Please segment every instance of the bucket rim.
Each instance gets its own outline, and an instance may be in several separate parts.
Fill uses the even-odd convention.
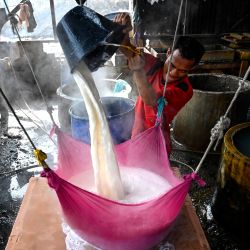
[[[71,85],[73,85],[77,86],[78,85],[74,82],[72,83],[65,84],[63,85],[58,87],[56,91],[56,94],[61,97],[71,101],[83,101],[83,98],[71,96],[68,95],[63,92],[63,89]],[[114,83],[120,79],[105,78],[101,79],[106,82],[108,83],[106,84],[112,83],[110,82]],[[125,92],[128,94],[131,93],[132,89],[131,85],[126,81],[127,85],[126,86]],[[116,97],[111,95],[109,96],[104,96],[100,98],[109,97]],[[127,99],[126,97],[123,98],[125,98]],[[123,80],[122,78],[121,80]],[[80,93],[80,90],[79,91]]]
[[[238,158],[244,158],[246,163],[250,165],[250,157],[247,156],[241,153],[235,146],[233,142],[233,137],[235,134],[236,133],[242,129],[249,127],[250,127],[250,122],[244,122],[246,123],[241,123],[234,126],[229,129],[226,133],[224,137],[224,141],[225,145],[229,150],[234,152],[234,155]]]
[[[102,99],[111,99],[109,98],[116,99],[123,99],[128,100],[133,104],[130,109],[124,112],[120,113],[116,115],[111,115],[113,116],[107,115],[105,113],[105,115],[107,119],[112,118],[116,118],[118,117],[126,114],[129,113],[134,110],[135,106],[135,102],[134,100],[130,98],[120,97],[111,96],[107,96],[105,97],[101,97],[100,100],[102,103]],[[69,114],[74,118],[78,118],[87,121],[89,120],[88,116],[86,117],[80,116],[73,113],[73,108],[81,103],[84,103],[84,100],[82,100],[78,102],[71,105],[69,109]]]
[[[235,94],[236,90],[234,91],[207,91],[195,89],[193,87],[193,92],[198,93],[208,94],[213,95],[211,94],[216,95],[223,95],[221,94],[225,95],[229,95],[227,96]]]
[[[113,82],[114,83],[118,81],[118,80],[122,80],[126,82],[125,88],[126,87],[125,91],[126,93],[130,93],[132,91],[132,87],[131,86],[126,80],[122,79],[118,78],[120,79],[105,78],[103,78],[104,81],[109,82]],[[128,99],[130,99],[129,97]]]
[[[236,81],[238,81],[238,83],[244,79],[241,77],[236,76],[232,75],[223,74],[217,73],[196,73],[198,74],[192,73],[194,74],[188,74],[188,78],[192,86],[192,83],[190,79],[190,77],[196,76],[200,76],[202,77],[207,76],[220,78],[224,77],[225,78],[230,78]],[[238,86],[236,90],[235,90],[223,91],[208,91],[196,89],[193,86],[193,91],[199,93],[204,93],[218,95],[222,94],[225,95],[230,95],[235,94],[238,88]],[[241,89],[240,93],[244,93],[245,92],[250,91],[250,82],[249,80],[245,80],[245,83],[248,83],[249,87],[245,89]]]
[[[57,95],[64,98],[68,100],[75,101],[81,101],[84,99],[80,98],[71,96],[65,94],[62,90],[64,87],[70,85],[75,84],[77,83],[74,83],[70,84],[66,84],[57,88],[56,93]]]

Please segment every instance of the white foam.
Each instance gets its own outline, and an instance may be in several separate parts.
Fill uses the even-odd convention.
[[[124,199],[118,201],[125,203],[132,204],[144,202],[158,197],[163,194],[170,190],[172,186],[168,182],[166,179],[150,171],[139,168],[121,167],[120,169],[123,186],[125,191],[125,195]],[[84,172],[80,175],[75,176],[69,180],[73,184],[81,188],[86,190],[97,194],[97,192],[94,183],[93,171],[89,170]]]

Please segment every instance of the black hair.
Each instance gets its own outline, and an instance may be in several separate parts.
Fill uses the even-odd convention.
[[[174,47],[174,50],[179,49],[181,56],[187,59],[191,60],[195,60],[195,64],[198,64],[203,55],[205,51],[204,47],[199,41],[192,37],[186,36],[180,36],[177,41]]]

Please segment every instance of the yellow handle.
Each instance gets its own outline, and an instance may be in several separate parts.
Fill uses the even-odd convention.
[[[35,151],[34,149],[34,154],[40,166],[41,165],[44,167],[48,167],[46,163],[45,162],[45,161],[47,158],[46,152],[45,154],[42,150],[36,149]]]

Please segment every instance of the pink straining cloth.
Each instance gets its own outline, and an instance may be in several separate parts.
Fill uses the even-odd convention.
[[[139,167],[153,172],[165,178],[173,187],[170,191],[156,198],[146,202],[135,204],[127,204],[121,203],[104,198],[80,188],[70,183],[69,179],[87,169],[92,168],[90,152],[90,146],[74,139],[57,129],[56,130],[58,138],[58,167],[56,171],[47,171],[42,174],[48,178],[49,185],[55,189],[61,205],[65,219],[71,228],[82,238],[92,244],[102,249],[113,250],[119,249],[124,250],[136,250],[149,249],[165,238],[169,230],[179,213],[190,186],[193,179],[200,181],[197,175],[193,173],[180,180],[173,173],[171,169],[166,150],[164,140],[160,127],[156,126],[147,130],[130,140],[115,146],[116,154],[119,166]]]

